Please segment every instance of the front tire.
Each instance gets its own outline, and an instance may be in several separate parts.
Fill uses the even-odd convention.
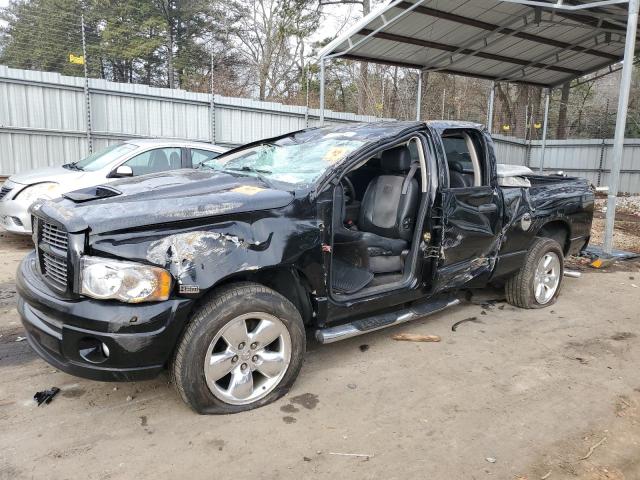
[[[564,270],[564,260],[562,248],[555,240],[548,238],[536,238],[526,255],[524,264],[517,274],[507,280],[505,287],[506,298],[509,303],[517,307],[531,309],[547,307],[555,302],[560,291]]]
[[[241,412],[262,406],[275,401],[287,392],[295,380],[302,365],[306,348],[306,341],[302,319],[296,307],[287,299],[273,290],[259,284],[246,282],[223,287],[195,312],[179,343],[171,367],[172,380],[182,399],[197,412],[203,414],[224,414]]]

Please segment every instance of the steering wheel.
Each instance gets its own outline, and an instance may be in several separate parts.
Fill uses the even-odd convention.
[[[340,182],[343,188],[345,201],[345,205],[351,205],[356,198],[355,189],[352,182],[348,177],[344,176]]]

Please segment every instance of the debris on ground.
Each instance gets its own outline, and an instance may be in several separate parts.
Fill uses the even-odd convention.
[[[468,322],[481,323],[483,322],[478,321],[477,317],[473,316],[475,317],[469,317],[454,323],[451,328],[452,331],[457,331],[458,326],[462,324]]]
[[[366,458],[368,459],[374,457],[374,454],[368,454],[350,453],[332,452],[328,452],[329,455],[342,456],[355,457]]]
[[[572,278],[580,278],[582,274],[582,273],[577,271],[565,269],[563,273],[565,274],[563,275]]]
[[[371,347],[367,344],[363,344],[359,346],[360,351],[363,352],[365,352]]]
[[[33,398],[37,402],[39,406],[43,404],[49,404],[53,399],[61,390],[57,387],[52,387],[51,389],[47,390],[40,391],[35,394]]]
[[[490,463],[496,463],[496,458],[492,457],[486,457],[485,460]]]
[[[589,458],[592,455],[596,448],[597,448],[603,443],[607,440],[607,437],[603,437],[602,439],[591,447],[590,448],[588,452],[585,456],[580,458],[580,460],[585,460]]]
[[[396,334],[392,336],[393,339],[399,341],[424,342],[440,342],[442,337],[435,335],[425,335],[405,333],[403,334]]]
[[[16,342],[21,342],[27,339],[25,338],[27,337],[19,336],[18,336],[15,341]]]
[[[542,480],[547,480],[551,475],[552,471],[550,470],[549,472],[541,477],[539,478]]]

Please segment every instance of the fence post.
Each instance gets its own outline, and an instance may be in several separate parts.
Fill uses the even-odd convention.
[[[493,132],[493,116],[494,112],[495,92],[495,82],[492,82],[491,87],[489,99],[488,111],[487,122],[487,126],[490,136]]]
[[[539,172],[542,176],[544,168],[544,161],[546,145],[547,136],[548,118],[550,98],[550,94],[551,92],[550,88],[546,88],[545,103],[544,115],[543,126],[543,135],[541,148],[540,159]]]
[[[93,153],[92,136],[91,113],[91,102],[88,77],[87,56],[86,44],[85,29],[84,15],[82,12],[81,17],[81,26],[82,46],[83,56],[84,78],[85,112],[86,110],[86,132],[89,154]]]
[[[215,109],[214,86],[214,80],[213,75],[214,61],[213,48],[211,52],[210,63],[211,61],[210,70],[211,68],[210,91],[209,119],[210,121],[210,142],[215,145]]]
[[[598,187],[601,186],[601,179],[603,171],[604,159],[605,145],[606,147],[605,140],[605,133],[608,116],[609,99],[607,99],[606,103],[604,119],[600,129],[600,134],[602,139],[600,151],[599,165],[598,169],[597,184]]]

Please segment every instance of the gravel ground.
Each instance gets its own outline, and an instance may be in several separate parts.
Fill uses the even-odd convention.
[[[629,196],[627,197],[619,197],[617,201],[616,216],[614,235],[614,247],[618,249],[640,253],[640,196]],[[602,245],[604,238],[606,207],[606,199],[598,198],[595,202],[595,211],[592,229],[591,243],[597,245]]]
[[[601,271],[584,267],[581,279],[566,278],[557,304],[541,310],[519,310],[506,303],[477,300],[420,321],[326,346],[310,343],[308,358],[292,391],[275,404],[240,415],[213,417],[197,416],[182,403],[163,375],[152,381],[120,384],[93,382],[59,372],[38,358],[20,337],[24,334],[15,309],[15,268],[31,245],[29,238],[0,235],[0,480],[39,479],[217,478],[288,479],[312,478],[393,479],[418,478],[440,479],[573,480],[640,480],[640,317],[640,262],[624,262],[624,268]],[[390,337],[398,333],[440,334],[441,343],[396,342]],[[54,386],[62,390],[50,405],[37,407],[31,396],[37,391]],[[452,332],[451,325],[463,319],[473,319]]]

